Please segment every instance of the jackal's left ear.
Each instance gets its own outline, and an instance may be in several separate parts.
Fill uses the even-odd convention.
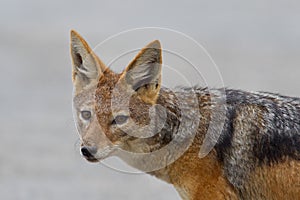
[[[106,67],[103,63],[96,55],[92,50],[87,43],[76,31],[72,30],[71,33],[71,54],[73,63],[72,76],[74,86],[76,90],[80,90],[96,82],[103,73],[103,72],[106,68]]]
[[[128,66],[123,73],[122,78],[126,80],[126,84],[130,87],[137,92],[137,93],[145,102],[155,104],[161,85],[161,79],[162,57],[161,46],[159,41],[155,40],[142,49],[134,59]]]

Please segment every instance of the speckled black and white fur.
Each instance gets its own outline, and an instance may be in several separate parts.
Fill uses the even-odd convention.
[[[178,88],[172,91],[178,97],[193,93],[198,97],[201,120],[206,122],[199,123],[199,127],[195,138],[200,138],[200,143],[202,142],[208,128],[210,122],[211,112],[206,112],[217,106],[221,106],[211,100],[212,96],[216,97],[220,94],[225,94],[224,101],[218,102],[225,107],[225,122],[221,134],[217,132],[213,133],[219,136],[214,149],[217,153],[217,158],[222,167],[224,177],[227,179],[237,193],[239,199],[277,199],[276,194],[272,197],[259,189],[257,183],[250,179],[252,174],[261,168],[266,166],[273,167],[288,160],[300,161],[300,99],[267,92],[248,92],[240,90],[227,89],[210,89],[198,87],[193,88]],[[173,95],[168,89],[162,88],[156,104],[158,104],[179,109],[174,97],[168,98]],[[167,131],[163,129],[170,140],[166,141],[162,136],[160,143],[165,144],[175,138],[173,134],[179,134],[175,130]],[[174,127],[172,123],[178,123],[177,119],[167,123],[168,127]],[[267,186],[269,177],[262,177],[263,183]],[[194,110],[189,110],[186,117],[193,115]],[[298,177],[296,184],[300,184],[300,171]],[[184,133],[179,133],[188,135],[189,129],[186,129]],[[180,102],[184,104],[188,102]]]
[[[300,161],[300,98],[282,96],[282,95],[265,92],[256,92],[252,93],[239,90],[225,89],[226,97],[226,121],[221,135],[215,147],[219,160],[224,166],[224,174],[232,185],[237,189],[241,198],[249,198],[249,192],[254,199],[256,187],[249,190],[250,187],[247,182],[249,177],[253,170],[266,165],[270,166],[284,161],[290,159]],[[199,96],[215,92],[212,90],[198,89],[197,92]]]

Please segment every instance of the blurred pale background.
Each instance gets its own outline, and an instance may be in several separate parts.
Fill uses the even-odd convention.
[[[0,175],[0,199],[10,200],[67,199],[77,200],[84,199],[94,200],[99,199],[145,199],[179,199],[172,187],[148,175],[129,175],[109,169],[100,164],[89,164],[80,157],[76,145],[78,137],[72,120],[71,99],[72,86],[71,79],[71,65],[69,53],[69,29],[76,29],[94,46],[108,37],[121,31],[137,27],[154,26],[169,28],[183,32],[193,37],[206,48],[218,65],[226,86],[247,90],[265,90],[293,96],[300,96],[299,76],[300,72],[300,25],[300,3],[296,1],[263,1],[259,0],[245,1],[168,1],[80,1],[76,0],[60,1],[43,1],[1,0],[0,5],[0,22],[1,98]]]

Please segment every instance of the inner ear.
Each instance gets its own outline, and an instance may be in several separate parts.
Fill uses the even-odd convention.
[[[133,90],[137,91],[139,88],[144,87],[147,89],[153,88],[153,85],[158,87],[160,84],[161,68],[161,64],[155,63],[143,63],[145,64],[141,64],[138,66],[133,68],[127,72],[125,78],[126,78],[126,82],[131,86]]]
[[[75,63],[74,64],[78,66],[80,66],[84,63],[83,62],[81,55],[79,53],[75,53],[75,55],[74,59]]]

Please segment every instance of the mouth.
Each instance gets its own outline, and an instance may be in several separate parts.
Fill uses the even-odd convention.
[[[92,163],[96,163],[101,161],[102,160],[103,160],[112,155],[115,150],[114,148],[107,147],[105,148],[100,150],[99,149],[95,155],[85,156],[83,156],[86,160]]]

